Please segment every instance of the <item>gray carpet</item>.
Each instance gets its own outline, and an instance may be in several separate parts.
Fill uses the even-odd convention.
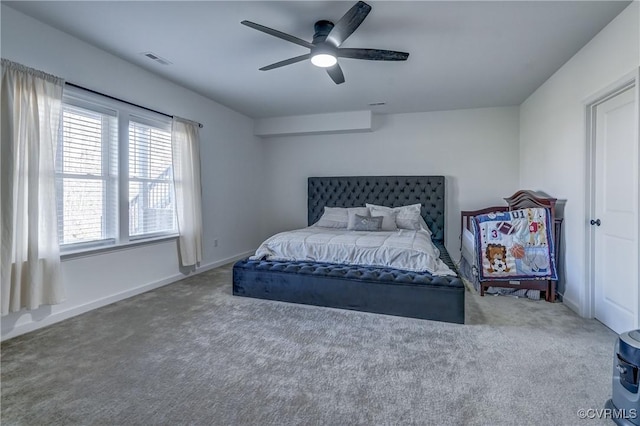
[[[260,424],[386,425],[405,424],[436,425],[536,425],[613,424],[607,421],[579,420],[577,410],[602,407],[610,392],[611,363],[616,335],[594,320],[580,319],[563,305],[504,297],[483,297],[467,292],[467,324],[460,325],[235,297],[231,295],[231,267],[225,266],[2,343],[1,403],[2,424],[214,424],[227,425]]]

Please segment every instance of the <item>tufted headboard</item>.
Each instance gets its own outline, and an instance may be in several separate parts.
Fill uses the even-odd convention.
[[[421,213],[432,232],[434,240],[444,241],[445,217],[445,176],[357,176],[353,177],[308,177],[308,224],[312,225],[322,216],[325,206],[332,207],[356,207],[363,206],[367,203],[382,205],[392,207],[421,203],[422,207]]]

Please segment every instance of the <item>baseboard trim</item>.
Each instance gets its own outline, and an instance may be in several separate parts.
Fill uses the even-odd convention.
[[[165,286],[189,277],[224,265],[252,255],[255,252],[251,251],[242,253],[223,259],[202,265],[192,272],[188,274],[179,273],[150,283],[112,295],[78,306],[54,313],[42,319],[36,320],[32,320],[26,323],[20,324],[1,336],[0,341],[4,341],[45,327],[79,315],[104,306]]]
[[[579,304],[565,296],[563,296],[562,299],[562,303],[578,315],[582,317],[581,310]]]
[[[237,261],[255,254],[255,250],[242,253],[217,261],[198,267],[195,273],[199,273],[203,272],[225,265],[229,263]]]

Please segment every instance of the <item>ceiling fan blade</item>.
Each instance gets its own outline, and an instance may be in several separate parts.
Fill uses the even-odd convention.
[[[337,56],[345,58],[369,60],[390,61],[406,61],[410,53],[394,51],[375,49],[344,48],[343,48],[337,50]]]
[[[273,36],[282,39],[299,45],[310,49],[315,46],[311,43],[291,35],[281,32],[259,24],[250,21],[244,20],[241,24]]]
[[[343,73],[339,65],[340,64],[336,64],[330,67],[326,68],[327,72],[331,78],[336,84],[340,84],[345,82],[344,74]]]
[[[362,1],[359,1],[337,22],[326,38],[327,41],[338,47],[357,29],[367,16],[371,10],[371,6]]]
[[[265,71],[273,69],[292,64],[305,60],[310,58],[311,54],[306,54],[300,56],[281,61],[261,68],[258,70],[263,71]]]

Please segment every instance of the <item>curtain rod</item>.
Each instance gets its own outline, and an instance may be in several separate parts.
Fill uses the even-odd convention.
[[[140,105],[121,99],[87,88],[73,83],[65,82],[66,85],[84,90],[107,98],[120,102],[133,106],[168,117],[174,118],[173,116],[144,106]],[[194,122],[200,127],[198,128],[204,128],[203,124],[198,122]]]

